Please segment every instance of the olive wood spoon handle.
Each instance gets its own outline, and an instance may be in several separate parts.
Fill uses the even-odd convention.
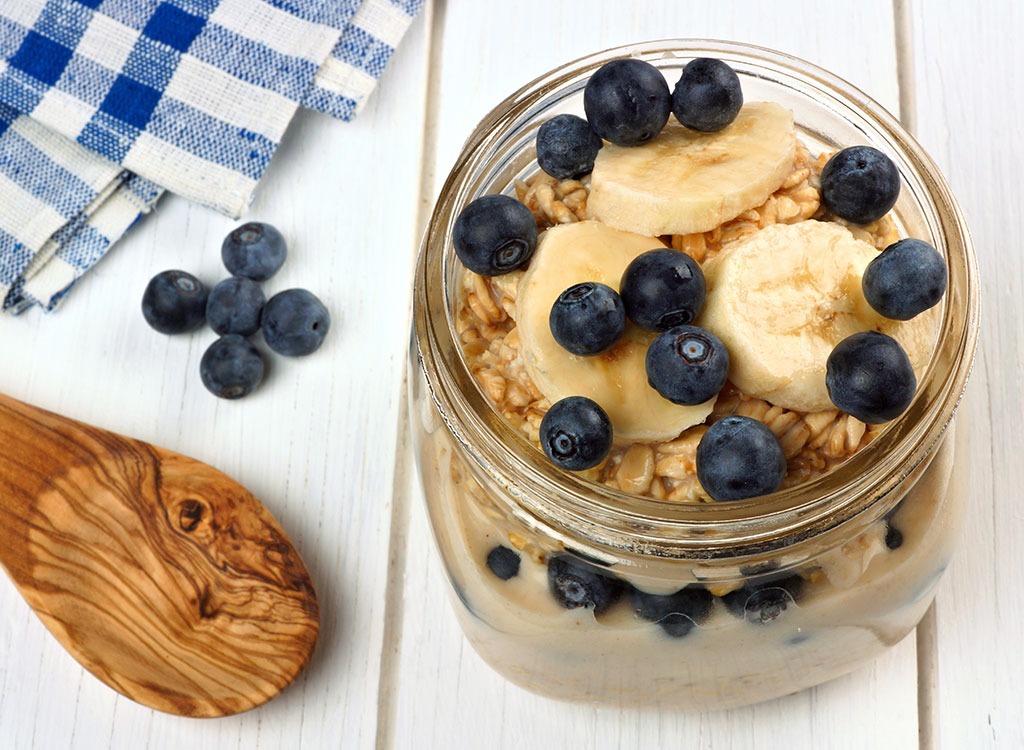
[[[118,692],[153,709],[191,717],[225,716],[254,708],[277,696],[307,665],[319,632],[319,607],[307,569],[281,527],[262,504],[230,477],[197,460],[66,418],[0,395],[0,563],[50,632],[90,672]]]

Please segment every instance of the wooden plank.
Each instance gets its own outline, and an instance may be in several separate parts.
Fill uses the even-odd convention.
[[[936,734],[944,748],[1021,747],[1024,743],[1024,719],[1019,708],[1024,697],[1020,674],[1024,651],[1020,635],[1024,604],[1017,593],[1024,589],[1024,534],[1019,506],[1024,473],[1020,460],[1024,445],[1020,424],[1024,411],[1019,378],[1024,364],[1024,326],[1021,322],[1024,275],[1022,204],[1016,187],[1023,158],[1021,122],[1024,117],[1019,39],[1024,32],[1024,11],[1010,0],[987,3],[982,14],[955,2],[934,3],[915,0],[910,4],[911,42],[916,79],[916,135],[945,174],[966,215],[978,256],[982,290],[981,343],[965,406],[970,444],[961,459],[970,466],[970,512],[961,548],[952,562],[936,606]]]
[[[485,737],[488,747],[773,747],[911,747],[917,743],[915,639],[908,638],[875,663],[847,677],[802,694],[744,709],[696,714],[626,710],[564,704],[539,698],[507,683],[482,662],[463,638],[448,603],[447,582],[431,539],[418,486],[411,479],[408,492],[415,496],[409,524],[401,651],[399,655],[392,721],[381,738],[381,746],[398,748],[479,746]],[[831,7],[826,22],[818,4],[807,2],[706,4],[650,3],[625,7],[619,2],[591,2],[582,13],[580,7],[539,1],[511,4],[445,3],[442,49],[435,192],[439,187],[465,137],[483,114],[515,88],[556,65],[609,46],[670,36],[733,39],[780,49],[824,66],[856,84],[895,112],[899,105],[892,6],[886,1]],[[843,29],[871,29],[870,45],[858,34],[836,32]]]
[[[387,568],[395,444],[403,399],[402,372],[407,348],[411,266],[417,243],[414,218],[418,209],[428,27],[419,19],[411,28],[364,112],[351,124],[304,112],[293,122],[247,217],[277,224],[290,240],[290,257],[280,273],[264,285],[268,294],[293,286],[308,287],[326,302],[334,319],[325,347],[304,360],[273,356],[267,381],[242,402],[221,402],[205,391],[198,377],[199,359],[213,332],[167,338],[147,328],[138,309],[142,291],[151,275],[170,266],[189,269],[212,284],[225,276],[219,254],[221,238],[237,223],[171,196],[102,261],[54,316],[32,314],[0,321],[0,349],[6,354],[0,377],[1,392],[200,458],[237,478],[265,502],[300,549],[317,586],[323,614],[321,639],[310,668],[278,699],[258,710],[215,722],[188,721],[147,710],[120,697],[86,673],[50,637],[5,578],[0,583],[0,745],[5,748],[296,747],[371,747],[374,741]]]

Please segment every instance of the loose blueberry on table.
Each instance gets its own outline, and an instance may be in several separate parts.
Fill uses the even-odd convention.
[[[157,274],[148,283],[142,296],[142,313],[148,324],[157,331],[167,334],[177,334],[191,331],[201,326],[205,318],[208,293],[202,282],[193,275],[181,270],[168,270]]]
[[[250,278],[256,281],[264,281],[272,277],[282,266],[287,256],[287,246],[283,235],[272,225],[260,222],[249,222],[233,230],[223,241],[221,250],[222,262],[232,275]]]
[[[315,295],[304,289],[288,289],[276,294],[269,299],[263,309],[261,318],[264,340],[273,351],[288,356],[305,356],[317,350],[322,344],[330,327],[331,318],[327,309]]]
[[[200,373],[203,384],[212,394],[225,399],[237,399],[249,394],[262,382],[265,370],[265,362],[258,349],[246,338],[237,334],[228,334],[217,339],[204,353],[200,363]]]
[[[205,320],[221,337],[206,352],[201,363],[201,377],[208,390],[223,398],[239,398],[252,392],[262,381],[265,369],[264,359],[257,348],[245,338],[264,328],[264,339],[269,347],[278,353],[294,356],[309,354],[320,347],[329,329],[330,317],[323,303],[307,290],[293,289],[274,295],[270,312],[259,282],[269,278],[282,266],[287,254],[285,242],[280,232],[269,223],[251,222],[232,231],[222,242],[222,260],[233,276],[220,282],[209,293],[197,278],[183,271],[164,271],[150,281],[143,295],[142,312],[150,326],[164,333],[178,333],[197,329]]]
[[[218,283],[210,292],[206,307],[206,319],[211,328],[220,335],[231,333],[247,336],[254,334],[260,328],[260,318],[266,299],[261,287],[257,282],[249,278],[238,276],[233,276]]]

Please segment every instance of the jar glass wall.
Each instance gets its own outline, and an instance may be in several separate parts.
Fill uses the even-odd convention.
[[[792,693],[852,670],[903,638],[919,621],[952,554],[965,509],[953,416],[966,384],[977,336],[977,282],[972,248],[962,216],[935,166],[900,125],[877,104],[842,81],[806,63],[762,48],[698,40],[668,40],[615,49],[571,63],[525,86],[496,107],[471,135],[444,186],[424,238],[416,274],[411,409],[416,452],[433,532],[453,589],[455,606],[467,637],[483,658],[503,675],[532,691],[560,698],[717,709]],[[814,153],[866,142],[890,154],[900,171],[903,189],[893,213],[900,235],[925,239],[944,252],[950,274],[933,355],[909,409],[856,454],[822,477],[754,500],[725,503],[676,503],[633,495],[558,470],[496,411],[469,371],[455,323],[462,269],[450,245],[454,221],[467,202],[490,192],[514,195],[514,183],[537,172],[534,143],[539,124],[562,111],[582,115],[582,91],[590,75],[606,61],[623,56],[639,57],[662,69],[671,83],[692,57],[716,57],[729,63],[740,77],[746,101],[773,101],[793,111],[799,138]]]

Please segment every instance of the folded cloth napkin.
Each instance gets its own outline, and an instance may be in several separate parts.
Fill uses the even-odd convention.
[[[36,303],[52,310],[84,272],[168,190],[237,218],[243,211],[299,105],[346,120],[357,114],[424,0],[5,0],[0,6],[0,292],[4,309],[20,311]]]

